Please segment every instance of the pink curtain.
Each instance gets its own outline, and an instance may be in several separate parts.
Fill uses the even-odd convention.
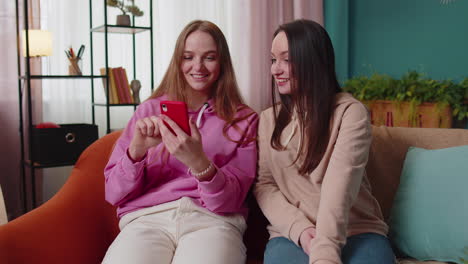
[[[16,30],[16,18],[15,1],[1,1],[0,4],[0,42],[2,52],[0,54],[0,90],[2,95],[0,98],[0,124],[2,124],[2,130],[0,140],[0,184],[2,187],[9,219],[15,218],[23,213],[22,190],[22,183],[20,171],[20,149],[19,126],[18,75],[17,53]],[[41,87],[39,81],[35,81],[32,86],[33,90],[32,98],[34,103],[33,107],[35,115],[33,118],[36,121],[41,119]],[[30,28],[39,28],[39,0],[28,0],[30,10],[28,14],[29,20]],[[32,63],[31,70],[33,74],[40,74],[40,64],[38,60]],[[19,20],[22,26],[24,20],[22,8],[19,8],[20,14]],[[19,1],[19,5],[23,7],[23,1]],[[30,182],[26,182],[27,186],[30,186]],[[41,189],[39,183],[37,190]],[[40,192],[36,195],[40,198]],[[21,57],[22,62],[25,58]]]
[[[234,39],[231,45],[241,52],[233,55],[240,65],[244,66],[238,68],[236,74],[238,78],[240,89],[242,90],[246,100],[249,105],[259,112],[270,106],[271,103],[270,96],[271,77],[270,72],[270,55],[272,36],[278,25],[297,19],[303,18],[313,20],[323,25],[323,0],[241,0],[232,6],[232,11],[237,18],[233,23],[237,24],[232,26]]]

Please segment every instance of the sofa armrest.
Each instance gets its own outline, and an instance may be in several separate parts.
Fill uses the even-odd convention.
[[[66,183],[55,196],[41,206],[7,224],[0,227],[0,258],[7,263],[100,263],[108,247],[118,233],[118,223],[115,208],[104,200],[104,180],[103,171],[112,148],[113,144],[121,132],[115,132],[100,139],[87,148],[80,157]]]

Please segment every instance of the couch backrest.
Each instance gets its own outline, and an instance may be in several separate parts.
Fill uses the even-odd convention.
[[[381,126],[379,127],[373,127],[373,140],[370,151],[369,159],[367,167],[367,174],[373,189],[373,194],[379,202],[385,219],[388,219],[394,197],[398,187],[403,165],[407,150],[411,146],[429,149],[437,149],[463,145],[468,145],[468,130],[464,129],[417,128],[389,127]]]

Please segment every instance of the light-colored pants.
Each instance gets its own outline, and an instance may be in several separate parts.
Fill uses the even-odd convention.
[[[241,215],[221,216],[194,204],[190,198],[184,197],[178,200],[129,213],[123,216],[119,223],[120,233],[109,248],[102,262],[106,264],[133,263],[138,264],[142,263],[161,264],[241,264],[245,263],[246,255],[246,249],[243,243],[243,234],[246,228],[245,218]]]

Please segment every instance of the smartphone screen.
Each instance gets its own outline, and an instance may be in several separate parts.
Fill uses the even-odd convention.
[[[189,135],[191,135],[188,116],[187,107],[186,103],[177,101],[161,101],[160,103],[161,113],[167,116],[173,120],[183,131]],[[166,125],[173,134],[174,132],[171,128],[166,122]]]

